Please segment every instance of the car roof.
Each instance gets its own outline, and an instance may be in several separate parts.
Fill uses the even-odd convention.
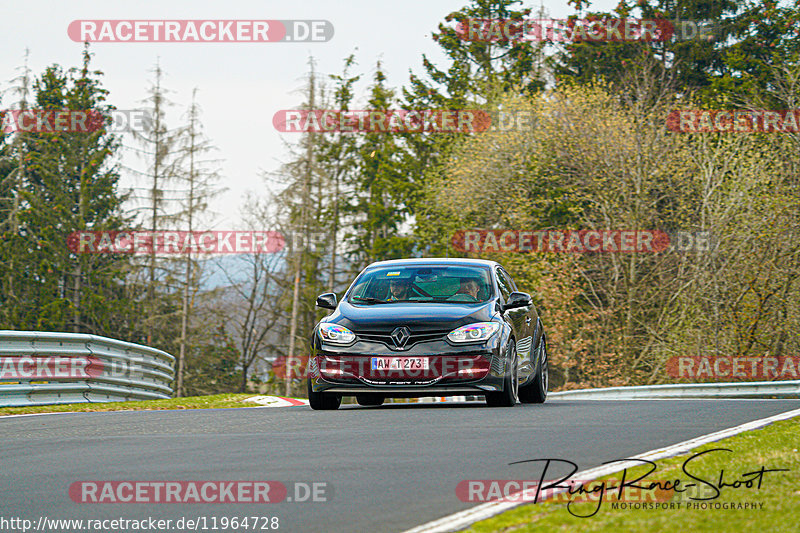
[[[409,259],[402,259],[381,261],[370,264],[367,269],[376,267],[397,266],[432,265],[446,265],[477,266],[488,267],[501,266],[497,262],[488,260],[467,258],[411,258]]]

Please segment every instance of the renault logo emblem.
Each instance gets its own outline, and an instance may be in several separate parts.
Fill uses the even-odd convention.
[[[403,326],[395,329],[390,335],[396,347],[400,348],[404,347],[404,346],[410,337],[410,331],[407,327]]]

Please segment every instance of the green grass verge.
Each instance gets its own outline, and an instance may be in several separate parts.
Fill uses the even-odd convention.
[[[561,497],[561,501],[546,501],[535,504],[526,504],[487,520],[476,523],[468,531],[476,533],[497,532],[579,531],[584,532],[644,532],[675,531],[708,532],[800,532],[800,420],[795,418],[696,448],[688,454],[657,461],[657,469],[646,478],[653,481],[679,479],[683,485],[694,482],[682,470],[685,461],[701,451],[727,447],[733,452],[713,452],[699,456],[687,465],[687,470],[698,478],[718,484],[720,472],[724,471],[724,483],[747,479],[746,473],[759,470],[763,466],[767,469],[789,468],[789,472],[768,472],[763,475],[761,488],[743,486],[739,488],[722,487],[719,497],[706,502],[713,505],[755,503],[755,509],[695,508],[688,498],[693,488],[681,495],[667,490],[657,498],[650,491],[639,491],[640,496],[628,497],[626,503],[645,502],[675,503],[675,508],[636,508],[621,509],[622,505],[607,493],[599,510],[594,516],[583,518],[575,517],[567,510],[568,496]],[[597,506],[596,501],[578,501],[570,507],[576,514],[589,515]],[[628,482],[650,468],[638,467],[628,470]],[[621,477],[621,472],[599,479],[609,480],[608,487],[616,485]],[[697,498],[713,495],[713,490],[699,483],[704,491],[692,493]],[[619,504],[615,510],[612,503]]]
[[[135,410],[162,410],[197,409],[252,407],[260,405],[245,401],[257,394],[219,394],[217,395],[203,396],[158,400],[93,403],[79,403],[37,406],[10,407],[0,408],[0,416],[20,414],[70,412],[128,411]]]

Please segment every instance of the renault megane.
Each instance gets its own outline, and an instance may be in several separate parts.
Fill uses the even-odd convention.
[[[316,325],[312,337],[308,373],[308,394],[312,409],[338,409],[343,396],[355,396],[359,405],[380,406],[386,398],[463,395],[484,395],[489,406],[513,406],[519,401],[526,403],[542,403],[546,399],[548,384],[546,335],[530,295],[519,291],[508,272],[497,262],[475,259],[407,259],[373,263],[360,273],[339,302],[332,292],[317,297],[317,306],[334,311]]]

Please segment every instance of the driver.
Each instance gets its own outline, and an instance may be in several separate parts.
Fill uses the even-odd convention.
[[[406,300],[408,297],[410,280],[406,279],[391,279],[389,286],[389,296],[386,301],[393,301]]]
[[[456,294],[465,294],[470,296],[476,300],[478,300],[478,294],[480,289],[480,285],[475,279],[471,278],[462,278],[460,281],[461,285],[459,289]]]

